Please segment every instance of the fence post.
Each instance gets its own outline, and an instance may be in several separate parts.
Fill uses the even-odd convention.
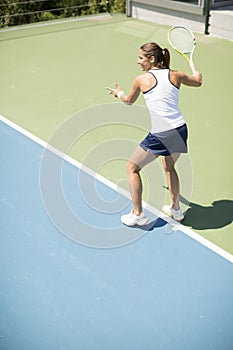
[[[209,32],[209,27],[210,23],[209,25],[210,11],[210,4],[211,0],[206,0],[205,3],[205,34],[207,34],[208,36]]]
[[[106,0],[105,5],[106,3],[106,12],[110,13],[110,1],[108,0]]]
[[[132,0],[127,0],[126,5],[126,16],[128,17],[132,17],[131,1]]]

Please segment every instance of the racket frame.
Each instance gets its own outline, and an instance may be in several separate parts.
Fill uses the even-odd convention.
[[[193,55],[196,45],[196,39],[192,31],[186,27],[184,26],[173,26],[173,27],[169,29],[168,34],[168,39],[169,43],[172,47],[175,50],[187,60],[189,64],[193,65]],[[189,52],[184,52],[175,47],[172,42],[170,38],[170,32],[177,28],[181,28],[184,29],[189,32],[193,40],[193,49]]]

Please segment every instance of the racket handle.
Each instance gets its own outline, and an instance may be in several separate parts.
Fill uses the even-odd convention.
[[[197,70],[192,60],[191,59],[189,64],[192,71],[192,73],[196,73],[197,71]]]
[[[190,67],[192,71],[192,75],[196,80],[198,83],[198,85],[199,87],[202,83],[202,75],[196,68],[192,60],[190,60]]]

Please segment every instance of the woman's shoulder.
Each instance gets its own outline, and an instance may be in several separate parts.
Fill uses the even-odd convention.
[[[182,75],[182,72],[178,71],[179,70],[174,70],[170,69],[169,76],[170,74],[170,82],[178,88],[179,88],[181,84],[181,80],[180,79]]]
[[[137,86],[139,86],[141,91],[143,92],[147,91],[152,88],[151,87],[155,86],[156,82],[156,78],[148,71],[140,74],[135,78],[135,82]]]
[[[135,81],[140,82],[142,82],[150,80],[152,78],[153,80],[153,75],[148,71],[144,72],[143,72],[136,76]]]

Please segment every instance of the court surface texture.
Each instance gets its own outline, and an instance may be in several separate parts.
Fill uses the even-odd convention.
[[[145,209],[151,221],[146,227],[129,228],[120,224],[120,216],[131,209],[125,174],[125,164],[132,151],[149,126],[149,118],[141,98],[136,106],[124,106],[106,94],[105,87],[118,81],[125,90],[129,89],[133,78],[138,73],[136,63],[138,46],[145,41],[159,41],[165,48],[167,28],[119,16],[103,19],[61,23],[0,32],[1,151],[1,191],[0,318],[0,348],[4,350],[38,349],[55,350],[96,349],[163,349],[167,350],[194,349],[231,350],[233,341],[232,330],[233,317],[232,296],[233,289],[232,188],[232,168],[229,164],[232,122],[230,118],[230,63],[233,55],[231,42],[197,34],[198,44],[196,61],[206,80],[203,88],[194,90],[183,88],[181,102],[188,121],[190,132],[189,143],[190,153],[179,161],[178,168],[182,182],[182,205],[188,211],[183,225],[179,225],[159,214],[161,206],[167,198],[163,174],[159,161],[143,173]],[[181,58],[172,52],[172,62],[180,69],[187,69]],[[215,62],[221,60],[222,69],[216,70]],[[212,98],[218,88],[218,98]]]

